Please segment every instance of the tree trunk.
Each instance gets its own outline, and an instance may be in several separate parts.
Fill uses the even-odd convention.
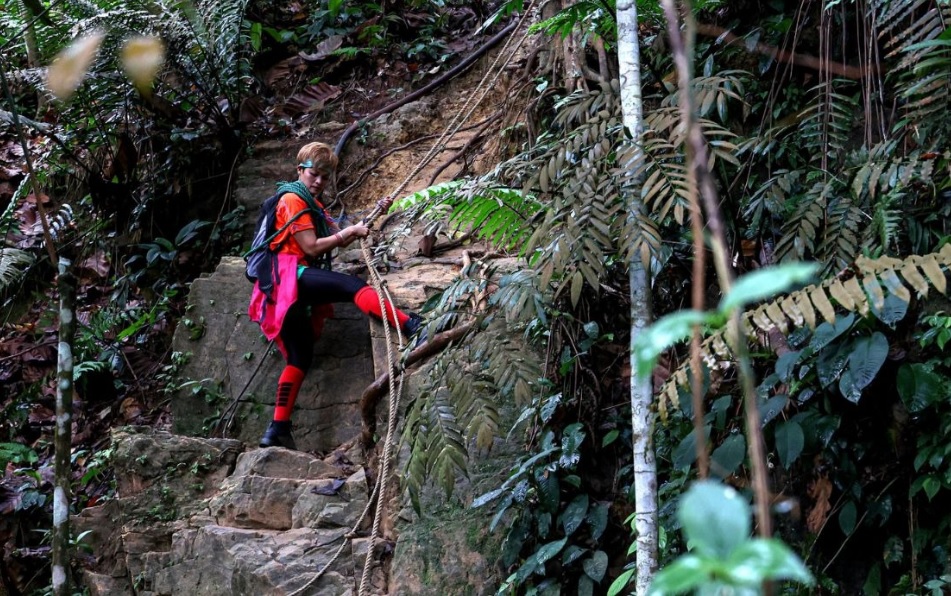
[[[58,358],[58,380],[56,398],[56,419],[54,445],[55,449],[52,542],[52,587],[55,596],[66,596],[70,595],[69,534],[69,515],[71,470],[70,466],[73,383],[72,343],[75,330],[75,288],[74,279],[69,271],[70,261],[62,257],[58,264],[59,270],[58,287],[60,295],[60,312]]]
[[[647,593],[657,566],[657,489],[656,466],[652,443],[653,415],[651,411],[652,397],[651,378],[638,378],[634,352],[631,348],[631,394],[635,506],[636,556],[636,594],[640,596]],[[617,3],[618,47],[621,98],[624,124],[632,135],[635,159],[641,159],[642,104],[636,0],[623,0]],[[631,330],[631,343],[650,324],[652,317],[649,272],[639,251],[633,251],[629,266],[629,279]],[[638,190],[626,196],[629,220],[636,218],[644,211]]]
[[[21,18],[28,24],[23,31],[23,38],[27,56],[27,63],[30,68],[37,68],[42,67],[39,49],[37,44],[34,26],[31,21],[35,15],[25,6],[27,5],[21,3],[20,8]],[[37,97],[38,104],[37,111],[37,117],[41,116],[46,110],[47,101],[45,93],[41,90],[37,90]]]

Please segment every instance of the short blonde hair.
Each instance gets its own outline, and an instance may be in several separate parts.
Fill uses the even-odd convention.
[[[311,167],[321,170],[325,170],[329,173],[335,170],[338,164],[338,159],[333,150],[329,145],[321,142],[311,142],[301,148],[297,155],[297,167]]]

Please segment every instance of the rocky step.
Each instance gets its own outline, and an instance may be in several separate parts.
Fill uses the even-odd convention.
[[[240,594],[352,594],[358,592],[369,540],[364,536],[371,520],[362,518],[369,495],[363,466],[351,462],[347,454],[337,450],[325,459],[279,448],[253,449],[237,453],[241,445],[232,440],[187,438],[148,429],[116,432],[115,466],[121,475],[119,499],[102,507],[87,509],[77,521],[79,529],[92,529],[104,543],[94,549],[111,558],[110,565],[99,560],[96,572],[85,573],[91,595],[122,595],[169,596],[182,594],[212,596]],[[378,594],[384,584],[383,570],[374,568],[370,579]],[[176,519],[163,522],[163,511]],[[314,576],[326,566],[326,572],[317,580]]]

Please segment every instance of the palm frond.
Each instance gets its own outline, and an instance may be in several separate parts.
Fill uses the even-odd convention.
[[[951,267],[951,244],[945,244],[940,251],[924,255],[912,255],[904,258],[882,257],[873,260],[861,256],[856,259],[853,267],[841,275],[829,277],[821,282],[767,302],[745,312],[742,316],[743,326],[748,338],[752,339],[757,333],[778,330],[786,334],[790,325],[815,327],[819,318],[833,325],[839,316],[849,313],[857,313],[862,316],[874,315],[882,318],[887,297],[890,296],[906,304],[911,300],[912,291],[926,298],[932,288],[943,294],[947,293],[946,275]],[[670,404],[676,408],[679,402],[678,388],[689,387],[689,372],[686,364],[675,370],[660,391],[658,409],[664,417]],[[702,359],[709,368],[715,367],[718,361],[731,361],[734,357],[724,338],[725,331],[721,329],[706,337],[701,346]]]
[[[929,131],[935,128],[946,131],[948,126],[944,118],[939,117],[951,100],[951,39],[947,38],[951,19],[951,3],[932,0],[893,0],[872,2],[869,9],[879,28],[881,37],[885,39],[886,58],[899,57],[898,62],[892,70],[892,76],[898,82],[898,95],[903,101],[903,116],[897,127],[914,126],[921,138],[930,138]]]

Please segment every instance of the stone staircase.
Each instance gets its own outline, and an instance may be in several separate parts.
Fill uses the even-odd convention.
[[[363,571],[371,519],[364,519],[356,529],[356,537],[348,536],[366,508],[368,493],[364,469],[339,450],[323,460],[309,454],[277,448],[245,450],[242,443],[228,439],[196,439],[143,428],[118,430],[113,438],[116,449],[113,462],[119,479],[118,500],[85,510],[76,520],[79,531],[92,530],[94,551],[104,555],[97,571],[85,574],[91,594],[118,596],[136,594],[144,596],[199,595],[208,596],[289,594],[306,587],[301,593],[311,595],[357,594]],[[370,577],[370,593],[384,593],[383,568],[376,567]],[[325,573],[315,582],[315,574],[330,563]],[[109,569],[102,569],[104,560],[109,559]]]

